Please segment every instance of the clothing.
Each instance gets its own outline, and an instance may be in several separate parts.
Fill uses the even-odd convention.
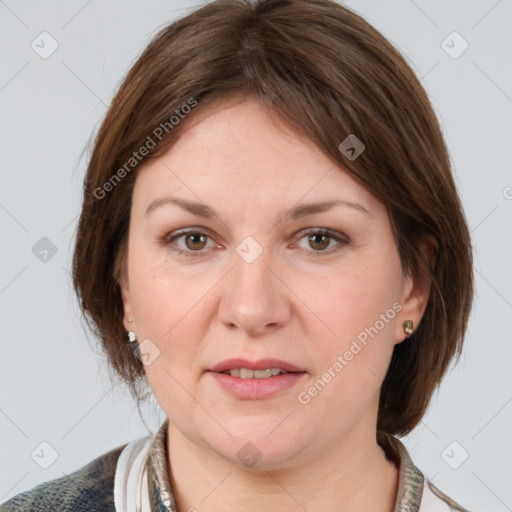
[[[165,421],[156,433],[125,444],[103,455],[71,474],[39,485],[28,491],[18,494],[0,506],[0,512],[91,512],[136,512],[137,489],[141,489],[142,512],[176,512],[170,481],[168,466],[167,435],[168,420]],[[469,512],[444,494],[425,478],[421,471],[414,465],[404,445],[398,438],[382,432],[377,432],[377,441],[384,450],[387,457],[395,463],[399,469],[398,492],[394,512]]]

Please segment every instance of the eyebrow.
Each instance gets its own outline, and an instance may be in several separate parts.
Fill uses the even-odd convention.
[[[315,203],[303,204],[294,207],[285,212],[282,218],[287,221],[299,219],[311,215],[324,212],[335,206],[342,206],[352,208],[369,217],[374,217],[365,207],[358,203],[350,201],[338,199],[339,200],[332,200]],[[165,204],[174,204],[194,215],[206,218],[216,217],[220,218],[217,212],[212,208],[200,202],[196,202],[174,197],[164,197],[153,200],[148,206],[145,212],[145,217],[157,208]]]

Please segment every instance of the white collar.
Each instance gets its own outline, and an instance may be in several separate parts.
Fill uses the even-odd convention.
[[[146,461],[150,446],[152,441],[151,436],[132,441],[125,446],[120,455],[117,462],[114,484],[114,499],[116,512],[151,512],[149,497],[148,483]]]

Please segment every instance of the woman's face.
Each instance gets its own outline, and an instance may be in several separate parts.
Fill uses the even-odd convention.
[[[137,176],[132,201],[126,278],[122,283],[126,330],[134,331],[141,345],[149,386],[174,427],[190,441],[237,464],[247,464],[246,454],[259,460],[259,467],[276,467],[307,460],[350,436],[375,436],[379,391],[395,345],[405,339],[403,320],[420,321],[427,298],[402,271],[387,212],[383,204],[331,162],[308,141],[274,125],[265,110],[251,99],[238,104],[225,106],[195,121],[166,154],[145,164]],[[265,367],[279,368],[290,365],[301,371],[262,379]],[[210,371],[229,359],[244,359],[224,365],[234,368],[233,376]],[[301,209],[310,204],[344,201],[327,209]],[[187,209],[165,197],[196,205]],[[257,375],[237,368],[254,368],[261,361]]]

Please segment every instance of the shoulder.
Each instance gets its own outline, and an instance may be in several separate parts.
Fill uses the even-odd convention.
[[[0,512],[27,512],[31,511],[46,512],[88,512],[92,510],[99,512],[115,511],[113,490],[117,460],[126,443],[100,456],[76,471],[70,474],[38,485],[32,489],[19,494],[0,505]]]

